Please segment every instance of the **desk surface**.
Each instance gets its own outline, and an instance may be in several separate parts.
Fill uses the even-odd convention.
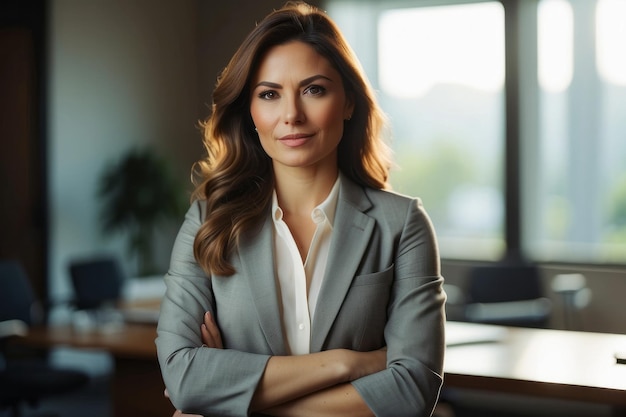
[[[503,392],[526,395],[584,401],[626,406],[626,365],[616,364],[615,353],[626,351],[626,335],[508,327],[456,322],[448,322],[446,327],[448,342],[445,360],[445,386]],[[156,348],[154,342],[156,335],[156,324],[126,324],[120,327],[104,330],[78,330],[70,326],[33,328],[25,338],[27,344],[45,347],[64,345],[80,348],[105,349],[117,358],[126,359],[156,360]]]
[[[111,409],[114,417],[170,417],[175,410],[163,394],[164,387],[158,365],[155,345],[156,331],[156,324],[127,324],[101,329],[78,329],[69,325],[63,326],[35,327],[20,341],[29,345],[47,348],[57,346],[67,346],[76,348],[106,350],[115,358],[115,369],[111,383]]]
[[[110,352],[113,356],[123,358],[152,359],[156,360],[156,349],[155,344],[156,328],[155,324],[132,324],[128,323],[100,330],[94,329],[77,329],[69,325],[65,326],[35,327],[31,328],[21,342],[34,346],[46,347],[57,346],[67,346],[76,348],[101,349]]]
[[[112,323],[99,328],[95,327],[82,328],[79,326],[65,325],[45,327],[44,326],[31,328],[22,342],[32,345],[43,347],[50,347],[62,345],[79,348],[106,350],[116,357],[152,360],[156,358],[156,326],[160,305],[160,299],[147,299],[120,302],[119,312],[126,322]]]
[[[601,403],[626,406],[626,365],[616,364],[615,352],[626,351],[626,335],[539,329],[516,328],[467,323],[449,322],[446,329],[450,343],[446,350],[445,367],[445,386],[468,388]],[[471,334],[476,335],[474,340],[470,339]]]

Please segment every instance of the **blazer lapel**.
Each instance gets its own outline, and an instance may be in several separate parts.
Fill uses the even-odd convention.
[[[243,270],[243,275],[247,280],[257,312],[259,321],[266,338],[268,344],[275,355],[287,355],[283,332],[280,308],[281,303],[279,299],[276,285],[273,248],[273,226],[271,220],[267,215],[267,219],[257,234],[253,234],[251,239],[242,239],[239,247],[240,259]]]
[[[311,352],[315,352],[321,349],[346,295],[362,258],[365,252],[375,224],[374,219],[363,213],[371,207],[371,203],[361,188],[344,176],[342,176],[341,188],[334,221],[334,232],[331,242],[329,257],[324,279],[317,303],[315,315],[312,326]]]

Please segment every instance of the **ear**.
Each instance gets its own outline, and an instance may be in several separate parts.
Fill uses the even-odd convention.
[[[346,103],[344,107],[344,120],[350,120],[352,117],[354,110],[354,95],[351,93],[346,93]]]

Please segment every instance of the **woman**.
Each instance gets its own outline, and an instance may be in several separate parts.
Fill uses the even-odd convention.
[[[213,416],[244,416],[256,413],[278,416],[430,416],[441,388],[444,345],[444,301],[437,246],[432,226],[419,201],[386,191],[389,167],[388,151],[381,137],[384,119],[358,62],[336,26],[321,12],[303,3],[290,3],[261,21],[245,40],[219,78],[214,94],[213,112],[205,126],[206,158],[197,164],[197,185],[192,204],[174,246],[158,328],[157,349],[164,379],[172,403],[182,412]]]

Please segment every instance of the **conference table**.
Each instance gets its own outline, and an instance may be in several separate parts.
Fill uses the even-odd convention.
[[[164,394],[164,386],[157,360],[155,343],[156,333],[156,315],[160,304],[157,299],[122,306],[121,312],[133,320],[96,327],[83,327],[70,324],[32,327],[26,336],[18,342],[34,347],[44,348],[63,347],[91,350],[106,351],[111,355],[114,361],[114,368],[110,383],[111,409],[113,417],[171,417],[175,410]]]
[[[606,404],[614,406],[616,415],[626,415],[626,365],[617,363],[615,353],[626,352],[626,335],[544,329],[519,328],[449,321],[446,325],[447,344],[444,371],[444,387],[459,388]],[[108,351],[115,358],[115,370],[111,384],[113,417],[149,417],[172,416],[173,408],[163,394],[163,385],[157,362],[154,340],[156,336],[156,324],[150,321],[143,323],[128,323],[111,330],[88,330],[65,326],[43,327],[35,328],[23,339],[24,343],[43,347],[64,346]]]
[[[81,349],[106,351],[114,358],[114,370],[110,381],[111,407],[113,417],[171,417],[175,410],[168,399],[164,397],[164,387],[157,360],[155,344],[156,329],[154,324],[125,324],[114,329],[107,329],[106,331],[77,329],[71,326],[34,327],[21,342],[33,346],[45,348],[64,346]]]
[[[626,415],[626,365],[618,362],[626,361],[626,335],[546,329],[537,329],[455,322],[448,322],[446,330],[447,340],[444,386],[576,401],[612,405],[615,415]]]

